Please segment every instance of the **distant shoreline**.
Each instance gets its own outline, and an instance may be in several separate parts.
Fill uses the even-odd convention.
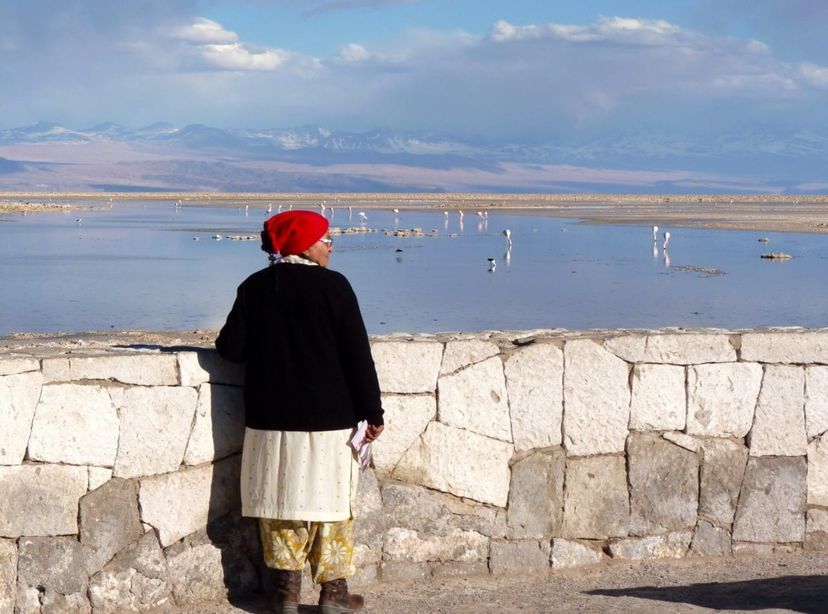
[[[401,193],[255,193],[129,192],[116,193],[82,192],[61,193],[49,192],[0,192],[0,214],[95,208],[105,204],[127,201],[181,201],[181,206],[238,206],[242,203],[258,208],[265,208],[271,203],[278,205],[292,204],[298,207],[344,207],[426,209],[502,212],[572,218],[595,224],[670,225],[676,227],[697,227],[765,231],[828,233],[828,195],[730,194],[689,195],[591,194]]]

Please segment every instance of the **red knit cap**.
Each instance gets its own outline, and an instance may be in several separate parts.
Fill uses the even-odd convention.
[[[328,229],[329,223],[325,217],[315,212],[302,210],[294,210],[280,213],[268,219],[264,224],[264,230],[262,234],[262,249],[270,253],[278,251],[284,256],[302,253],[324,236]]]

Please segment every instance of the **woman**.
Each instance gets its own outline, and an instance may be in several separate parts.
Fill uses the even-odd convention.
[[[304,564],[309,561],[314,582],[321,584],[319,604],[325,614],[348,612],[362,607],[362,597],[348,594],[346,578],[354,575],[352,500],[359,468],[349,441],[358,421],[367,420],[366,441],[373,441],[384,430],[379,385],[363,320],[352,288],[344,276],[326,268],[333,250],[326,217],[310,211],[288,211],[267,219],[262,234],[262,249],[271,255],[271,265],[247,278],[238,288],[236,300],[215,343],[220,355],[233,362],[246,362],[244,393],[246,426],[241,471],[242,515],[258,517],[266,565],[276,570],[276,612],[297,612]]]

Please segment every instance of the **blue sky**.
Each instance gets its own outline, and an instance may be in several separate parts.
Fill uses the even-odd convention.
[[[202,123],[225,128],[280,128],[311,124],[350,132],[384,128],[397,132],[449,134],[472,140],[525,144],[565,143],[570,147],[609,140],[641,143],[636,152],[683,147],[689,164],[699,143],[743,136],[781,155],[806,155],[808,147],[824,148],[828,113],[828,0],[252,0],[231,2],[220,0],[30,0],[0,2],[0,84],[0,129],[46,120],[81,129],[107,120],[136,128],[160,120],[177,124]]]

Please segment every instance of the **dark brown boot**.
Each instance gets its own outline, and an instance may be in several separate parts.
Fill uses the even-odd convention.
[[[297,571],[275,570],[275,581],[276,589],[273,604],[275,614],[297,614],[301,591],[302,571]]]
[[[321,591],[319,601],[320,610],[321,614],[347,614],[363,608],[364,606],[364,600],[361,595],[349,593],[346,579],[339,579],[321,583]]]

